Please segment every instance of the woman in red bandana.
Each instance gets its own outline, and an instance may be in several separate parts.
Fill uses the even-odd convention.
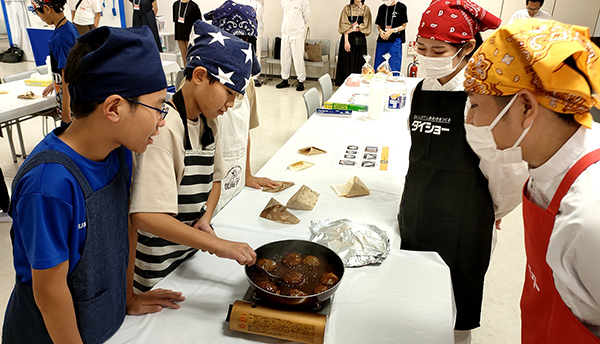
[[[465,138],[464,115],[467,96],[463,93],[464,69],[471,55],[482,42],[479,32],[489,28],[497,28],[501,20],[469,0],[434,0],[423,14],[417,36],[419,59],[428,76],[414,90],[409,121],[411,133],[410,163],[398,216],[402,250],[437,251],[450,268],[457,310],[455,329],[455,339],[457,343],[470,343],[470,330],[480,326],[480,320],[484,278],[490,259],[495,211],[487,180],[480,168],[480,160],[470,147]]]

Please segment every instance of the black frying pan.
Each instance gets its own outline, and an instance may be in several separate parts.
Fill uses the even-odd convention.
[[[246,276],[251,288],[256,291],[256,296],[272,305],[289,308],[306,308],[328,299],[335,293],[341,282],[344,272],[344,266],[340,257],[332,250],[322,245],[313,242],[302,240],[284,240],[266,244],[255,250],[258,258],[274,259],[279,258],[290,252],[297,252],[304,256],[309,255],[313,255],[319,258],[322,262],[326,262],[332,269],[334,274],[338,276],[339,280],[337,284],[322,293],[305,296],[294,296],[278,295],[267,291],[257,286],[254,282],[254,274],[261,271],[251,266],[245,266]]]

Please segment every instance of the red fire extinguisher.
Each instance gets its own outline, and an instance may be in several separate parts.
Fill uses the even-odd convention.
[[[419,61],[418,63],[417,58],[415,55],[413,58],[413,62],[410,63],[408,67],[408,73],[407,73],[409,77],[415,77],[417,76]]]

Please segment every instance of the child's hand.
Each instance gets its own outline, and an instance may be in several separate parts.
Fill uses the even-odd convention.
[[[43,97],[47,97],[50,94],[54,92],[54,84],[52,83],[49,85],[43,90],[42,95]]]
[[[241,265],[253,265],[256,261],[256,254],[254,250],[246,243],[237,242],[221,239],[216,249],[213,253],[219,257],[223,258],[227,258],[235,260]]]
[[[279,182],[277,182],[265,177],[256,177],[251,175],[247,175],[246,178],[245,185],[252,188],[259,189],[263,187],[266,187],[275,188],[279,186]]]
[[[193,222],[192,227],[206,232],[211,235],[216,236],[212,227],[208,221],[202,217],[194,223]]]
[[[165,289],[158,289],[139,294],[134,294],[127,300],[126,309],[128,315],[140,315],[159,312],[165,307],[176,309],[180,309],[180,306],[174,302],[180,302],[185,300],[181,292],[177,292]]]

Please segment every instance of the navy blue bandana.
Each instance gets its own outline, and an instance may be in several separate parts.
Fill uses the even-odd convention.
[[[83,58],[79,67],[82,71],[83,79],[76,84],[69,83],[69,92],[74,102],[81,102],[104,101],[108,96],[116,94],[126,98],[153,93],[167,88],[167,84],[159,53],[152,33],[148,26],[121,28],[102,26],[79,37],[78,41],[88,43],[102,40],[107,37],[105,42],[97,49],[88,54]]]
[[[206,20],[211,20],[213,25],[236,36],[246,36],[257,37],[257,26],[258,26],[255,9],[250,6],[239,4],[231,0],[226,0],[222,5],[213,11],[209,12],[204,16]]]
[[[257,75],[260,71],[260,65],[251,45],[228,33],[214,26],[202,21],[198,20],[194,25],[190,38],[190,43],[188,47],[186,68],[194,69],[201,66],[207,69],[209,73],[221,82],[225,86],[239,93],[244,94],[251,75]]]

